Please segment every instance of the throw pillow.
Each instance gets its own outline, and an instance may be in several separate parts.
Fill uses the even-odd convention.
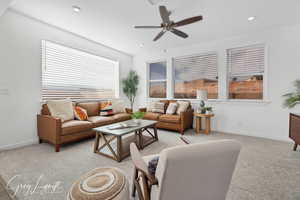
[[[175,114],[177,109],[178,105],[177,103],[170,103],[168,106],[166,113],[167,114],[171,114],[169,115]]]
[[[159,159],[159,157],[155,157],[149,161],[148,164],[148,170],[150,174],[154,176],[156,172],[157,167]]]
[[[185,112],[188,108],[190,104],[189,102],[185,101],[180,101],[176,102],[178,103],[178,108],[176,112],[178,114],[182,113],[180,112]]]
[[[48,107],[52,117],[60,118],[63,121],[61,122],[72,120],[74,119],[74,114],[72,101],[70,99],[67,99],[63,100],[50,100],[46,103]]]
[[[75,120],[76,119],[77,119],[81,121],[84,121],[88,119],[88,115],[86,110],[78,106],[77,105],[74,109]]]
[[[164,114],[165,110],[164,111],[165,105],[165,103],[159,102],[155,102],[153,105],[151,112],[160,113]]]
[[[113,112],[114,114],[121,113],[125,111],[125,107],[124,102],[123,100],[113,100],[112,102],[112,106]]]
[[[112,102],[110,101],[102,101],[104,102],[100,102],[100,116],[106,116],[113,115],[113,113]]]

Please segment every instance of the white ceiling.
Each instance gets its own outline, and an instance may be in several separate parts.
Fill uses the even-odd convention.
[[[149,3],[148,0],[43,0],[16,0],[14,4],[11,8],[30,16],[75,33],[116,49],[132,54],[137,54],[141,51],[152,49],[165,49],[192,44],[209,40],[224,38],[229,36],[253,32],[272,27],[299,23],[300,15],[300,0],[163,0],[161,4],[167,6],[173,13],[170,18],[176,21],[197,15],[203,15],[204,21],[180,28],[191,36],[187,39],[182,39],[169,32],[156,42],[151,41],[160,30],[137,30],[132,27],[135,25],[159,25],[161,21],[158,10],[158,5],[154,6]],[[82,10],[80,13],[73,12],[72,7],[74,5],[80,6]],[[256,16],[256,21],[248,22],[247,18],[251,16]],[[142,49],[139,44],[145,44]]]
[[[13,0],[1,0],[0,3],[0,17],[2,15],[9,6],[12,1]]]

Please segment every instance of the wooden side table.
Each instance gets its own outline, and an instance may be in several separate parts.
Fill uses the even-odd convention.
[[[196,119],[196,133],[200,133],[204,131],[205,134],[209,134],[211,131],[211,118],[214,117],[214,114],[208,114],[194,113],[194,115]],[[205,130],[203,130],[201,124],[202,118],[206,119],[205,120]]]

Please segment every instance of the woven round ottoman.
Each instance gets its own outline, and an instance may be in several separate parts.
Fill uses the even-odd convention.
[[[128,182],[125,176],[119,169],[115,168],[96,168],[79,178],[71,187],[68,193],[67,199],[70,200],[129,200],[129,189]]]

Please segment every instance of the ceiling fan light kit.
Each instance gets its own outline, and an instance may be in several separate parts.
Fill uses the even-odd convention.
[[[159,6],[159,10],[161,18],[162,18],[162,22],[160,26],[135,26],[135,28],[149,29],[158,28],[162,28],[161,32],[159,32],[157,36],[153,39],[153,41],[157,41],[159,39],[168,31],[182,38],[187,38],[188,36],[187,34],[177,29],[177,27],[183,26],[197,22],[202,20],[204,18],[201,16],[197,16],[185,19],[178,22],[174,22],[170,20],[170,18],[171,12],[167,10],[168,9],[164,6]]]

